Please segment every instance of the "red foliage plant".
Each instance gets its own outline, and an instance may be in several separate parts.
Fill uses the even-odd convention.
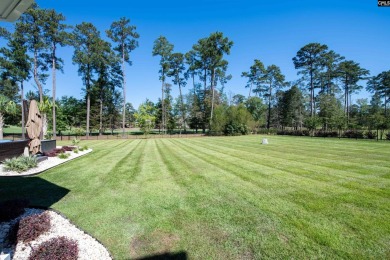
[[[55,157],[59,155],[57,154],[64,153],[67,151],[72,151],[74,148],[68,146],[64,146],[61,148],[56,148],[42,154],[49,157]]]
[[[68,239],[65,237],[56,237],[44,242],[37,247],[33,249],[29,257],[29,260],[77,260],[78,256],[78,246],[76,241]]]
[[[48,214],[49,213],[44,212],[40,214],[35,214],[24,218],[19,221],[19,225],[17,233],[17,241],[29,242],[34,240],[40,236],[42,234],[49,231],[51,223],[50,222],[50,218]]]
[[[67,146],[63,146],[62,149],[65,151],[71,151],[75,148]]]

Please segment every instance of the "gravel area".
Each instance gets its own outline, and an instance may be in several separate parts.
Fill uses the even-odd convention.
[[[11,254],[11,259],[18,260],[23,260],[28,259],[32,249],[38,246],[43,242],[55,237],[64,236],[70,239],[77,241],[79,251],[78,260],[102,259],[100,260],[112,259],[109,253],[102,244],[92,237],[79,229],[65,218],[59,214],[51,210],[47,210],[51,220],[51,227],[49,231],[41,235],[35,240],[29,243],[19,242],[14,248],[6,244],[5,238],[11,226],[22,218],[34,214],[42,213],[45,210],[29,208],[25,210],[25,213],[10,222],[4,222],[0,223],[0,250],[7,254]]]
[[[93,151],[91,150],[93,149],[89,149],[84,151],[79,151],[79,153],[69,152],[65,152],[70,154],[70,156],[66,159],[61,159],[57,157],[48,157],[48,159],[38,163],[38,167],[32,168],[27,171],[20,173],[12,171],[6,171],[3,169],[3,165],[0,164],[0,176],[23,176],[34,175],[42,172],[48,169],[56,166],[63,163],[81,156],[86,154]]]

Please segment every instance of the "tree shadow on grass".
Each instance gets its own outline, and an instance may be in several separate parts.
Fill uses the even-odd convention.
[[[34,207],[49,208],[68,194],[70,190],[67,189],[50,182],[39,177],[0,177],[0,202],[12,199],[27,199],[30,203],[30,207]]]
[[[154,255],[142,257],[143,258],[137,258],[137,260],[187,260],[188,258],[187,253],[183,251],[182,252],[174,253],[166,253]]]

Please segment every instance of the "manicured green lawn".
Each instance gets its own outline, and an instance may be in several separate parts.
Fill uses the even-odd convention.
[[[261,145],[261,136],[241,137],[90,141],[82,141],[94,149],[92,153],[46,172],[38,177],[12,179],[0,178],[0,199],[28,196],[34,205],[50,206],[61,212],[82,228],[102,242],[116,259],[137,258],[167,252],[185,252],[190,259],[231,259],[278,258],[311,259],[315,258],[338,259],[344,258],[363,259],[390,259],[390,142],[268,136],[269,145]]]
[[[7,125],[7,126],[3,128],[3,130],[5,134],[9,133],[20,134],[22,133],[22,131],[21,127],[11,125]]]

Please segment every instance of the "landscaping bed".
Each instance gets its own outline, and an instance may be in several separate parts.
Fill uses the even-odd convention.
[[[37,164],[37,167],[31,168],[27,170],[22,172],[12,171],[6,171],[4,165],[0,163],[0,176],[29,176],[38,174],[48,169],[68,161],[84,155],[88,153],[92,152],[92,149],[81,149],[76,152],[71,147],[67,146],[59,147],[51,151],[44,153],[43,155],[48,157],[47,160],[42,161]]]
[[[17,217],[7,221],[0,222],[0,247],[3,253],[10,254],[12,259],[80,259],[112,259],[109,253],[101,243],[74,225],[67,219],[60,214],[52,210],[47,210],[32,208],[26,208],[22,214]]]

